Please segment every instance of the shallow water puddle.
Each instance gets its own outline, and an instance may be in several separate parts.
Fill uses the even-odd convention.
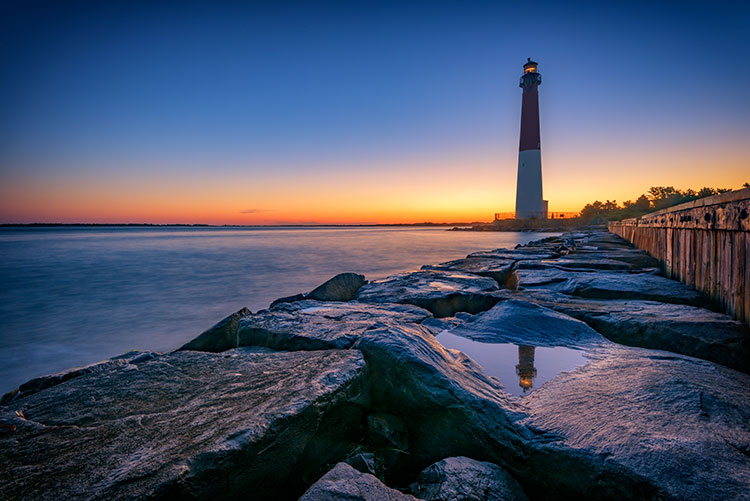
[[[523,396],[534,390],[564,371],[569,371],[588,362],[583,351],[564,347],[537,347],[518,345],[507,343],[487,343],[475,341],[443,331],[435,337],[446,348],[462,351],[480,365],[486,373],[498,379],[504,386],[507,392],[516,396]]]

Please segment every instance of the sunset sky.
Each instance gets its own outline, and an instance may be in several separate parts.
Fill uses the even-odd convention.
[[[490,221],[493,213],[514,209],[521,96],[518,80],[527,56],[539,62],[544,195],[553,211],[577,211],[593,199],[634,199],[654,185],[740,188],[750,177],[750,18],[745,2],[696,2],[666,2],[305,2],[3,2],[0,16],[0,222],[115,222],[257,224]]]

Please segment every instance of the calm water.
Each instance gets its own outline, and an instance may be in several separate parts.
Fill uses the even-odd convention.
[[[417,269],[422,265],[459,258],[478,250],[512,246],[547,236],[539,233],[450,232],[442,228],[169,228],[4,228],[0,229],[0,394],[33,377],[91,363],[134,349],[164,351],[176,348],[225,316],[245,306],[256,312],[278,297],[309,291],[335,274],[348,271],[362,273],[370,280],[398,272]]]
[[[588,362],[583,351],[564,347],[541,347],[521,346],[505,343],[484,343],[454,335],[448,332],[441,332],[436,338],[444,347],[461,351],[480,364],[486,373],[496,378],[504,385],[507,392],[516,396],[521,396],[529,393],[564,371],[569,371]]]

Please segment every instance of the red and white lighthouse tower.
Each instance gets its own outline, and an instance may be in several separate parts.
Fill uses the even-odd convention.
[[[533,218],[547,219],[548,206],[547,201],[543,200],[541,162],[539,109],[538,98],[538,87],[541,83],[541,76],[537,71],[537,63],[529,58],[524,66],[524,72],[520,80],[520,86],[523,90],[520,140],[515,215],[516,219]]]

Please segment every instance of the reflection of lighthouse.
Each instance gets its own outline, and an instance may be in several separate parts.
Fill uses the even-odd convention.
[[[534,366],[534,355],[535,347],[531,346],[518,346],[518,358],[519,362],[516,368],[516,372],[519,377],[519,386],[523,389],[524,393],[531,389],[533,385],[533,379],[536,375],[537,371]]]

